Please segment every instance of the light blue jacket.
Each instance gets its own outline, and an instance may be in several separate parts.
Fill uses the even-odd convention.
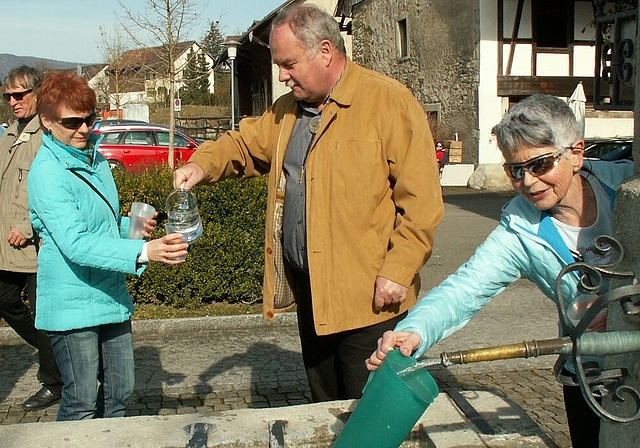
[[[127,240],[126,236],[130,219],[118,217],[118,221],[105,201],[83,181],[69,171],[74,170],[94,185],[105,197],[117,215],[119,211],[118,193],[106,159],[95,150],[90,164],[71,155],[69,149],[46,133],[28,176],[28,200],[32,224],[40,236],[42,245],[38,253],[36,327],[43,330],[64,331],[126,321],[132,315],[134,308],[125,283],[126,274],[142,273],[142,269],[135,264],[142,249],[144,240]]]
[[[528,278],[548,297],[555,301],[555,284],[558,273],[567,265],[575,261],[547,213],[541,212],[519,194],[504,206],[499,225],[476,250],[472,257],[438,286],[434,288],[411,309],[407,317],[396,325],[395,331],[413,331],[421,337],[421,343],[413,356],[418,357],[424,354],[431,346],[464,326],[486,303],[519,278]],[[610,199],[610,205],[613,210],[616,191],[622,181],[633,174],[633,163],[628,161],[614,162],[586,161],[585,166],[601,183]],[[580,294],[576,288],[579,279],[577,273],[563,277],[563,295],[570,303]]]

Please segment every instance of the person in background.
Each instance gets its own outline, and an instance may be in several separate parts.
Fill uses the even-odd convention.
[[[439,173],[439,177],[442,177],[443,170],[447,162],[448,162],[446,152],[443,146],[442,142],[437,142],[435,147],[437,163],[438,163]]]
[[[187,244],[177,232],[151,241],[125,239],[131,219],[119,216],[118,192],[107,161],[97,150],[95,143],[97,137],[91,130],[95,115],[96,95],[85,80],[70,72],[50,72],[43,81],[37,97],[37,111],[44,129],[42,143],[28,176],[28,198],[31,220],[42,241],[38,257],[38,297],[35,327],[47,331],[64,382],[57,420],[76,420],[92,418],[124,416],[127,399],[134,390],[134,366],[131,319],[134,308],[125,283],[125,274],[140,274],[150,260],[172,265],[182,263],[178,259],[187,255]],[[143,234],[148,238],[156,223],[154,219],[150,219]]]
[[[279,77],[292,91],[278,99],[260,118],[243,120],[238,131],[229,131],[217,141],[202,143],[188,163],[174,172],[174,187],[187,188],[232,177],[248,177],[269,174],[266,234],[264,293],[264,317],[270,319],[295,301],[304,362],[314,402],[360,397],[369,374],[362,362],[384,331],[393,328],[415,302],[420,286],[419,272],[431,253],[435,230],[444,212],[434,152],[423,150],[434,145],[423,110],[407,88],[389,78],[355,64],[346,56],[343,38],[334,17],[314,5],[301,5],[283,9],[273,21],[270,39],[271,57],[279,69]]]
[[[434,344],[462,327],[490,300],[519,278],[526,278],[534,282],[547,297],[557,302],[555,284],[557,276],[564,267],[576,261],[598,264],[608,263],[608,257],[599,257],[594,249],[596,236],[612,234],[612,217],[616,191],[622,181],[634,173],[633,163],[628,161],[610,162],[583,159],[584,143],[578,123],[566,102],[551,95],[533,95],[514,106],[492,130],[505,160],[504,169],[519,194],[504,207],[499,225],[477,249],[472,258],[419,301],[404,320],[379,340],[377,349],[365,363],[371,371],[377,369],[389,350],[396,348],[406,355],[421,356]],[[565,405],[573,448],[597,447],[600,419],[588,405],[574,381],[565,381],[563,387]],[[578,290],[579,274],[562,277],[564,298],[568,308],[582,293]],[[561,366],[560,380],[575,378],[575,366]],[[601,322],[594,321],[591,330],[602,330]]]
[[[63,383],[46,333],[35,329],[37,252],[38,238],[30,223],[27,199],[27,177],[32,162],[41,144],[42,133],[36,111],[36,99],[42,76],[36,69],[26,66],[20,66],[11,70],[4,81],[5,90],[2,96],[11,108],[16,119],[8,128],[0,140],[0,233],[2,237],[0,241],[0,316],[28,343],[37,349],[39,361],[38,378],[42,384],[41,389],[21,404],[22,409],[32,411],[46,408],[58,402]],[[24,291],[29,301],[29,307],[21,300]]]

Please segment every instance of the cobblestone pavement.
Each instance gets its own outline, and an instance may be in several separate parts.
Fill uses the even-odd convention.
[[[224,410],[250,408],[267,408],[310,403],[310,395],[302,363],[296,326],[284,326],[273,329],[269,328],[226,330],[220,330],[190,334],[176,333],[136,336],[136,391],[127,410],[127,415],[161,415],[191,413],[211,415]],[[553,378],[549,362],[542,358],[538,360],[522,360],[481,363],[473,365],[431,368],[431,372],[441,389],[484,390],[500,393],[523,408],[531,417],[559,447],[569,447],[560,387]],[[39,386],[35,379],[37,357],[35,351],[25,344],[18,343],[0,343],[0,362],[3,367],[0,383],[0,425],[55,420],[57,405],[41,411],[27,412],[20,410],[20,404]],[[460,343],[471,337],[479,337],[479,332],[473,327],[469,326],[453,337]],[[501,305],[497,299],[492,305],[497,307]],[[441,345],[433,349],[450,349]],[[447,340],[448,346],[456,343],[452,340]]]
[[[297,330],[292,318],[291,324],[275,325],[258,324],[254,326],[241,324],[226,329],[191,331],[170,331],[171,323],[156,331],[149,325],[144,332],[134,328],[136,364],[136,390],[127,409],[127,415],[157,415],[195,413],[211,415],[224,410],[248,408],[268,408],[310,403],[310,395],[303,367]],[[536,359],[488,362],[447,368],[437,367],[430,369],[441,389],[485,390],[498,393],[522,407],[559,448],[570,447],[560,386],[552,376],[553,356]],[[529,283],[522,281],[511,286],[486,306],[466,327],[432,348],[430,354],[552,337],[556,336],[556,308]],[[495,225],[501,207],[510,197],[505,193],[487,194],[445,189],[446,213],[437,235],[434,253],[422,272],[423,288],[436,284],[470,256],[477,245]],[[58,405],[39,411],[27,412],[21,411],[20,404],[40,387],[36,379],[37,353],[18,338],[0,338],[0,426],[9,424],[55,420]]]

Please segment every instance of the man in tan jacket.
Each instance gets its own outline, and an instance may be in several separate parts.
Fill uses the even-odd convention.
[[[41,74],[35,69],[24,65],[11,70],[5,80],[4,100],[8,102],[16,118],[0,139],[0,316],[27,342],[38,350],[39,356],[38,378],[42,383],[42,388],[22,404],[22,409],[30,411],[45,408],[59,402],[63,383],[55,362],[50,341],[45,332],[37,330],[34,325],[36,294],[37,249],[38,241],[31,226],[27,200],[27,176],[32,162],[41,144],[40,122],[36,114],[36,101],[37,91],[42,79]],[[30,308],[22,301],[21,294],[25,289],[30,303]]]
[[[304,361],[314,401],[359,398],[368,375],[364,362],[386,330],[392,329],[417,299],[420,270],[431,254],[434,232],[444,212],[432,139],[423,109],[405,86],[376,72],[358,66],[347,57],[342,36],[334,17],[314,6],[304,5],[285,9],[275,18],[270,38],[271,56],[279,68],[279,79],[293,91],[279,98],[260,118],[242,120],[239,131],[230,131],[215,142],[204,142],[186,165],[174,173],[174,186],[186,188],[231,177],[249,177],[269,173],[266,225],[264,296],[264,316],[269,319],[295,302]]]

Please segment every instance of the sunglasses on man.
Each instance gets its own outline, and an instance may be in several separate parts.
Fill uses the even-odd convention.
[[[1,94],[5,100],[9,102],[12,97],[17,101],[19,101],[23,100],[24,96],[33,91],[33,89],[30,89],[19,92],[5,93]]]
[[[502,165],[507,175],[513,180],[521,180],[524,176],[525,171],[536,177],[542,176],[550,171],[557,166],[559,160],[566,151],[566,150],[575,149],[572,147],[566,147],[555,153],[542,155],[534,158],[522,163],[506,163]]]
[[[84,122],[88,128],[92,127],[96,119],[96,114],[97,113],[93,112],[85,117],[67,117],[56,120],[64,127],[70,130],[76,130],[80,128]]]

